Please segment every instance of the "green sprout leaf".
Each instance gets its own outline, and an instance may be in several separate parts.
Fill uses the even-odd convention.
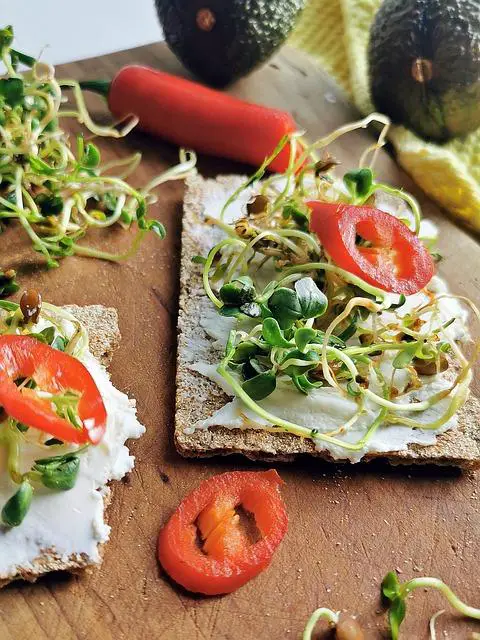
[[[291,348],[292,346],[290,342],[285,338],[284,334],[275,318],[267,318],[263,321],[262,334],[266,342],[270,345],[276,347]]]
[[[63,211],[64,203],[62,197],[51,194],[41,193],[35,200],[36,203],[40,210],[42,214],[47,216],[52,215],[59,215]]]
[[[0,52],[7,48],[12,44],[14,38],[14,34],[13,27],[10,25],[0,30]]]
[[[197,255],[192,257],[192,263],[197,264],[205,265],[205,264],[207,260],[206,258],[200,255]]]
[[[392,365],[394,369],[403,369],[409,366],[415,356],[417,350],[417,346],[415,343],[412,347],[408,347],[398,353],[392,361]]]
[[[406,302],[406,297],[404,294],[400,294],[398,302],[394,304],[391,304],[389,308],[390,310],[395,309],[397,309],[403,306]]]
[[[268,306],[273,316],[278,322],[281,329],[286,329],[290,327],[295,320],[302,318],[302,309],[296,292],[291,289],[284,287],[280,287],[275,290],[269,300]]]
[[[272,370],[271,371],[263,372],[249,379],[242,384],[242,388],[253,400],[258,401],[267,397],[276,389],[276,377]]]
[[[381,586],[381,590],[384,597],[389,600],[393,600],[397,598],[400,592],[400,584],[396,573],[390,570],[383,579]]]
[[[361,168],[363,169],[354,170],[346,173],[344,177],[344,182],[347,188],[354,200],[359,199],[365,200],[370,195],[373,184],[373,172],[368,168]]]
[[[55,338],[55,329],[52,325],[44,329],[40,332],[36,333],[30,333],[29,336],[35,338],[45,344],[51,345]]]
[[[28,512],[32,501],[33,493],[33,489],[28,480],[24,480],[17,491],[5,504],[1,513],[1,517],[4,524],[10,527],[15,527],[21,524]]]
[[[166,238],[166,230],[163,224],[160,222],[156,220],[149,220],[146,227],[148,231],[152,231],[162,239]]]
[[[35,65],[36,61],[35,58],[13,49],[10,50],[12,65],[15,70],[19,63],[31,68]],[[1,35],[0,37],[0,43],[1,41]],[[1,47],[1,42],[0,45]]]
[[[256,297],[256,292],[251,278],[247,276],[243,276],[224,284],[221,288],[219,294],[221,299],[224,304],[237,306],[254,301]]]
[[[100,153],[98,147],[90,142],[85,146],[81,160],[81,166],[90,169],[94,169],[99,165],[100,161]]]
[[[0,80],[0,96],[3,98],[4,102],[12,107],[22,104],[24,97],[24,84],[22,78],[4,78]]]
[[[324,314],[327,308],[328,304],[327,298],[323,292],[322,293],[311,277],[306,277],[295,282],[295,290],[297,294],[303,317],[306,319],[319,317]]]
[[[398,640],[400,627],[405,617],[406,611],[406,607],[405,602],[403,598],[397,597],[391,603],[388,616],[392,640]]]
[[[283,355],[282,363],[285,363],[289,360],[297,360],[302,361],[306,364],[289,364],[282,372],[290,377],[297,376],[304,374],[311,370],[317,368],[320,358],[316,351],[311,350],[304,353],[298,349],[294,349]]]
[[[61,456],[54,456],[50,458],[39,459],[35,461],[32,471],[40,473],[41,477],[41,482],[48,488],[56,490],[68,490],[74,487],[78,474],[80,466],[80,458],[74,454],[66,454]]]
[[[309,219],[307,215],[300,210],[295,205],[291,204],[287,204],[283,209],[282,214],[283,219],[287,220],[291,219],[301,230],[307,231],[309,227]]]
[[[234,353],[231,359],[231,362],[238,364],[244,363],[255,355],[258,351],[258,346],[252,342],[248,341],[244,341],[239,343],[235,349]]]
[[[298,349],[303,352],[306,350],[307,345],[315,339],[317,334],[316,330],[311,328],[303,327],[296,330],[294,337],[295,343]]]
[[[34,156],[29,156],[28,158],[31,169],[36,173],[41,175],[45,175],[52,176],[56,174],[56,169],[55,169],[39,158]]]
[[[310,381],[306,374],[299,375],[292,375],[291,377],[292,381],[298,390],[303,393],[307,395],[311,390],[323,386],[323,381],[318,381],[314,382]]]

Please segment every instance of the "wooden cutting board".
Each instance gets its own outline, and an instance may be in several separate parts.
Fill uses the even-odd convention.
[[[480,605],[480,518],[476,476],[445,469],[403,469],[380,465],[337,466],[308,461],[277,467],[286,483],[283,491],[290,518],[290,529],[269,570],[231,596],[215,598],[192,597],[168,581],[157,564],[155,550],[158,531],[182,497],[208,476],[230,469],[263,468],[238,458],[194,462],[177,456],[173,444],[175,348],[183,185],[170,183],[161,188],[153,213],[167,225],[168,237],[162,242],[152,233],[134,259],[122,266],[89,259],[67,258],[58,269],[46,272],[26,248],[19,231],[11,229],[0,238],[0,265],[18,268],[23,286],[34,286],[52,303],[102,304],[117,307],[123,339],[111,367],[113,383],[137,399],[139,417],[147,427],[147,435],[130,446],[137,459],[135,470],[123,483],[116,483],[108,516],[112,531],[102,567],[88,575],[51,575],[34,585],[14,584],[0,592],[0,638],[4,640],[87,639],[91,640],[232,639],[300,638],[305,622],[315,608],[322,605],[359,615],[368,639],[385,637],[385,618],[378,595],[381,579],[388,570],[397,569],[402,579],[423,575],[441,576],[469,603]],[[290,111],[312,139],[358,116],[331,81],[309,58],[286,48],[266,66],[230,89],[233,94]],[[445,257],[439,268],[455,291],[479,301],[480,248],[475,241],[438,211],[384,152],[377,168],[383,180],[410,189],[420,200],[425,212],[441,226],[441,251]],[[181,74],[179,65],[163,45],[155,45],[61,67],[58,75],[80,78],[108,78],[125,63],[142,63]],[[106,157],[124,156],[138,149],[145,156],[134,180],[140,185],[176,161],[175,148],[138,133],[123,141],[101,140]],[[433,613],[446,605],[436,594],[419,592],[410,603],[402,638],[427,639],[427,623]],[[355,166],[361,150],[370,139],[367,133],[347,136],[332,149],[347,167]],[[467,629],[480,631],[480,626],[446,613],[438,620],[438,630],[447,630],[448,638],[466,638]],[[243,172],[246,168],[216,159],[200,158],[199,169],[204,174]],[[116,249],[126,244],[125,234],[121,231],[106,239]],[[99,99],[91,103],[98,116],[106,110]]]

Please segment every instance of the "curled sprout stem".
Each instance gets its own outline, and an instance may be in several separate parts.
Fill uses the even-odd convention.
[[[408,581],[400,585],[399,597],[404,598],[414,590],[420,588],[424,589],[431,588],[440,592],[454,609],[465,616],[473,619],[480,620],[480,608],[470,606],[465,603],[453,592],[451,588],[440,579],[432,577],[420,577]]]
[[[317,609],[313,612],[306,625],[302,636],[302,640],[311,640],[314,629],[319,620],[323,619],[327,621],[331,626],[338,624],[339,618],[339,612],[335,612],[327,608],[322,607]]]

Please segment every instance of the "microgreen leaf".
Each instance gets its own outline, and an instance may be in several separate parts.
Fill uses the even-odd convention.
[[[219,294],[221,301],[228,305],[241,305],[245,303],[251,302],[255,299],[256,295],[255,287],[253,285],[253,281],[247,276],[243,276],[224,284],[221,288]]]
[[[270,345],[276,347],[291,348],[292,346],[290,342],[286,340],[284,334],[275,318],[267,318],[263,321],[262,334],[266,342]]]
[[[294,337],[295,343],[298,349],[303,352],[306,348],[309,343],[316,337],[317,333],[313,328],[303,327],[296,330]]]
[[[152,231],[162,239],[166,238],[166,232],[165,228],[163,224],[156,220],[149,220],[146,227],[148,231],[149,230]]]
[[[242,388],[253,400],[258,401],[267,397],[276,389],[276,377],[272,370],[271,371],[263,372],[249,379],[242,384]]]
[[[354,199],[360,198],[365,199],[369,196],[373,185],[373,172],[368,168],[362,168],[360,169],[351,171],[346,173],[344,177],[344,182],[348,190]]]
[[[13,66],[15,70],[18,64],[19,63],[31,68],[34,66],[36,62],[35,58],[13,49],[11,49],[10,52],[12,62],[12,66]],[[0,47],[1,45],[1,35],[0,37]]]
[[[24,98],[24,84],[22,78],[4,78],[0,80],[0,96],[2,96],[6,104],[14,107],[22,103]]]
[[[98,147],[91,143],[89,143],[85,146],[81,160],[81,165],[86,168],[93,169],[99,165],[100,161],[100,153]]]
[[[28,158],[31,169],[36,173],[40,175],[47,175],[52,176],[56,174],[56,169],[55,169],[39,158],[34,156],[29,156]]]
[[[401,307],[405,304],[406,300],[406,298],[404,294],[400,294],[398,302],[390,305],[389,309],[397,309]]]
[[[309,219],[307,215],[300,210],[293,204],[288,204],[283,208],[282,215],[283,219],[287,220],[290,219],[297,224],[298,227],[303,230],[308,230],[309,226]]]
[[[57,215],[61,213],[63,209],[64,203],[62,197],[51,194],[47,194],[41,193],[35,200],[36,203],[40,210],[43,215]]]
[[[384,597],[391,601],[399,595],[400,591],[400,584],[396,573],[390,570],[383,579],[381,586],[382,593]]]
[[[399,635],[399,631],[401,624],[405,618],[406,610],[405,600],[403,598],[397,597],[392,602],[390,606],[389,613],[389,622],[392,640],[398,640]]]
[[[293,349],[284,355],[281,362],[284,363],[291,359],[305,361],[305,365],[297,364],[291,364],[284,369],[283,368],[283,373],[292,377],[304,374],[318,366],[319,356],[315,351],[311,350],[304,353],[298,349]]]
[[[352,380],[347,383],[346,388],[349,395],[353,397],[359,397],[361,394],[361,392],[358,385],[359,384]]]
[[[5,504],[1,513],[1,517],[4,524],[10,527],[19,526],[22,522],[27,514],[31,504],[33,495],[33,489],[28,480],[24,480],[16,492]]]
[[[200,255],[195,255],[197,256],[193,256],[191,260],[193,264],[199,264],[203,265],[205,264],[207,259],[204,257]]]
[[[30,337],[36,338],[36,339],[45,344],[51,345],[55,337],[55,328],[52,326],[50,326],[37,333],[29,333]]]
[[[252,357],[252,358],[248,359],[243,363],[242,370],[242,375],[245,380],[249,380],[257,375],[265,372],[267,367],[263,367],[256,358]]]
[[[414,343],[413,347],[408,347],[398,353],[392,361],[392,365],[394,369],[404,369],[410,365],[415,355],[418,346]]]
[[[57,456],[36,460],[32,470],[41,474],[41,482],[48,488],[58,490],[69,490],[75,485],[80,466],[80,458],[74,454],[66,454],[62,456]]]
[[[249,341],[239,342],[231,359],[232,363],[242,363],[248,360],[258,352],[258,346],[252,342]]]
[[[289,328],[294,322],[302,317],[302,309],[296,292],[291,289],[284,287],[280,287],[275,290],[269,300],[268,306],[272,314],[277,320],[281,328],[284,329]]]
[[[302,374],[300,375],[292,375],[291,377],[292,381],[298,390],[303,393],[307,395],[310,390],[324,386],[322,381],[311,382],[306,374]]]
[[[0,30],[0,52],[7,48],[12,44],[14,36],[13,27],[10,25]]]
[[[327,298],[323,292],[322,293],[311,277],[306,277],[295,282],[295,290],[297,294],[303,317],[306,319],[319,317],[324,314],[327,308],[328,304]]]

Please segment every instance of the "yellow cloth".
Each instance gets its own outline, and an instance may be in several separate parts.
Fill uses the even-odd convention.
[[[382,0],[309,0],[298,24],[289,42],[316,57],[325,69],[347,93],[362,112],[367,113],[374,110],[369,94],[368,81],[367,50],[371,21]],[[457,139],[445,145],[427,143],[402,126],[394,126],[388,135],[395,148],[398,161],[423,189],[428,194],[455,215],[465,220],[480,231],[480,129],[461,139]]]

